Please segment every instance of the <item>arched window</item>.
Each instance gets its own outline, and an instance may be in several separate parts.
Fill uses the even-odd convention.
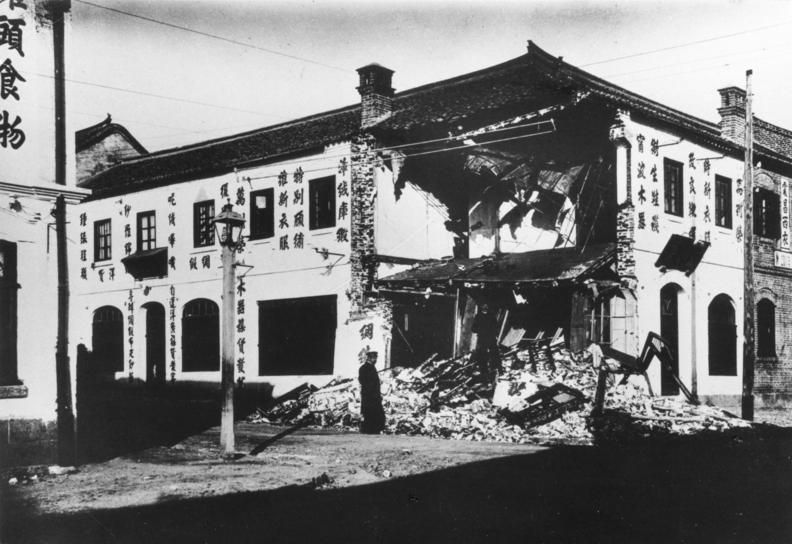
[[[122,313],[118,308],[111,306],[102,306],[95,311],[93,317],[92,336],[93,354],[99,368],[109,371],[118,372],[124,370],[124,344],[123,317]]]
[[[193,371],[217,371],[220,367],[220,347],[219,310],[217,304],[207,299],[195,299],[186,304],[183,311],[182,332],[182,370],[186,372]]]
[[[709,374],[715,376],[737,376],[737,365],[735,311],[732,299],[723,293],[713,299],[708,308],[709,350]]]
[[[772,301],[768,299],[761,299],[757,305],[757,357],[776,357],[775,344],[775,307]]]

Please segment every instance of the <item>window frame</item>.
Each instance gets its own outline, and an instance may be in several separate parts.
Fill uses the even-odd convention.
[[[308,202],[309,210],[309,230],[317,230],[335,227],[337,222],[336,217],[337,210],[336,205],[336,179],[335,175],[318,178],[309,180],[309,197]],[[328,210],[322,212],[320,209],[322,203],[318,202],[325,185],[330,188],[325,193],[329,198]]]
[[[112,260],[112,223],[110,218],[106,219],[100,220],[94,222],[94,261],[96,262]],[[100,231],[103,226],[107,226],[107,232],[103,234]]]
[[[273,238],[275,234],[275,228],[274,195],[275,191],[273,187],[270,187],[250,192],[250,213],[249,240],[260,240]],[[256,199],[259,197],[267,198],[268,208],[272,212],[261,212],[262,208],[256,207]]]
[[[780,212],[780,195],[774,191],[759,187],[755,187],[753,197],[753,221],[754,235],[759,237],[777,240],[781,237]]]
[[[151,211],[139,212],[137,215],[137,220],[136,224],[137,228],[137,251],[147,251],[156,249],[156,212],[152,210]],[[145,218],[151,218],[151,222],[144,228],[141,221]],[[144,239],[143,233],[144,231],[149,235]],[[147,247],[143,247],[145,242]]]
[[[214,198],[193,203],[193,246],[197,248],[214,246],[215,242],[215,233],[214,226],[212,222],[215,214],[215,203]],[[208,208],[209,212],[205,216],[202,212]]]
[[[667,158],[663,158],[664,174],[664,213],[679,217],[684,217],[684,185],[683,181],[684,173],[684,167],[683,163]],[[678,172],[678,180],[672,180],[670,174],[672,170]],[[678,207],[678,211],[674,210]]]
[[[715,225],[722,228],[733,229],[732,189],[732,182],[731,178],[719,175],[715,175],[714,183],[715,187]]]

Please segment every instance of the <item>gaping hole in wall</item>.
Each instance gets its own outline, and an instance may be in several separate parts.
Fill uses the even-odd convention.
[[[431,296],[427,299],[423,297],[407,296],[409,297],[398,297],[394,302],[391,353],[391,365],[396,366],[416,366],[435,354],[441,359],[452,357],[454,349],[454,324],[456,300],[454,296]]]
[[[726,294],[719,294],[711,302],[708,309],[708,316],[709,374],[715,376],[735,376],[737,372],[737,334],[735,320],[735,310],[733,300]]]
[[[463,140],[430,144],[417,149],[405,150],[395,189],[397,197],[408,182],[429,193],[447,207],[449,217],[446,227],[456,236],[454,257],[460,258],[485,254],[494,251],[514,252],[615,241],[615,222],[616,206],[613,144],[608,140],[608,127],[613,118],[613,110],[585,101],[574,106],[531,118],[522,125],[508,126],[508,132],[498,129],[492,133],[477,134]],[[537,132],[536,125],[543,122],[552,130]],[[460,121],[460,126],[474,126],[475,120]],[[414,137],[427,139],[430,131]]]
[[[104,306],[97,309],[93,314],[92,335],[93,352],[97,367],[105,371],[118,372],[124,370],[124,324],[122,312],[113,306]]]
[[[337,296],[323,296],[265,301],[259,301],[259,375],[264,376],[287,375],[325,375],[333,373],[333,362],[335,354],[335,342],[337,323]]]
[[[194,299],[186,304],[183,311],[182,328],[182,368],[183,372],[200,371],[216,371],[220,369],[220,342],[219,309],[216,303],[207,299]]]

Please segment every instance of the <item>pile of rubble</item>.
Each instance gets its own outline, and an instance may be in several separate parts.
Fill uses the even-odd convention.
[[[527,443],[592,443],[595,436],[671,434],[681,435],[751,426],[747,422],[714,407],[688,404],[684,399],[673,397],[651,397],[641,377],[632,377],[622,385],[619,374],[610,375],[602,416],[591,418],[598,374],[588,353],[571,353],[558,342],[552,349],[552,362],[545,353],[531,353],[527,350],[514,350],[504,356],[502,370],[495,380],[483,375],[469,355],[446,360],[431,359],[416,368],[392,368],[380,372],[381,389],[388,433],[461,439]],[[288,425],[303,424],[356,428],[360,421],[360,394],[357,379],[335,380],[320,390],[306,385],[293,391],[267,411],[258,411],[250,420]]]

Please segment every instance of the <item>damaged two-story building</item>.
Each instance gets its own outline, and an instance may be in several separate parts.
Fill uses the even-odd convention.
[[[649,331],[665,337],[678,355],[675,371],[697,396],[739,396],[742,390],[743,270],[743,136],[733,119],[739,111],[721,109],[722,123],[710,123],[630,92],[565,63],[530,43],[527,54],[495,67],[395,95],[391,111],[370,129],[384,148],[398,147],[396,190],[407,181],[428,191],[447,207],[450,229],[456,233],[455,257],[419,265],[396,274],[380,273],[375,284],[380,295],[394,301],[394,350],[419,360],[434,353],[457,354],[470,350],[472,316],[478,303],[487,302],[500,308],[501,337],[516,338],[563,331],[570,348],[578,350],[595,341],[637,356]],[[776,308],[785,306],[789,279],[783,268],[790,228],[784,183],[792,165],[784,130],[760,122],[777,140],[757,138],[754,154],[761,163],[754,200],[754,224],[757,270],[758,390],[764,393],[789,393],[788,363],[781,354],[790,324]],[[657,365],[649,368],[651,384],[664,395],[680,392],[671,375]],[[433,335],[425,333],[428,314],[436,324]]]
[[[91,347],[114,375],[156,381],[219,381],[220,254],[209,221],[226,201],[246,215],[245,246],[238,255],[237,378],[247,383],[268,383],[278,390],[333,374],[354,375],[360,350],[381,350],[383,364],[415,364],[432,355],[449,356],[470,350],[472,316],[483,301],[497,308],[503,336],[551,334],[560,329],[573,350],[597,341],[635,355],[650,331],[661,333],[679,354],[676,371],[697,395],[739,395],[742,386],[743,202],[743,146],[727,129],[634,94],[574,67],[530,44],[525,55],[483,70],[395,94],[392,70],[375,64],[359,69],[360,104],[254,131],[132,158],[92,175],[82,184],[94,192],[81,211],[79,279],[80,341]],[[792,172],[789,155],[760,142],[755,154],[772,178]],[[772,244],[782,244],[789,227],[788,217],[760,205]],[[650,368],[650,379],[663,394],[677,394],[677,384],[657,366]],[[770,299],[774,308],[786,302],[780,287]],[[776,318],[773,331],[786,326]],[[768,377],[777,389],[784,382]]]

